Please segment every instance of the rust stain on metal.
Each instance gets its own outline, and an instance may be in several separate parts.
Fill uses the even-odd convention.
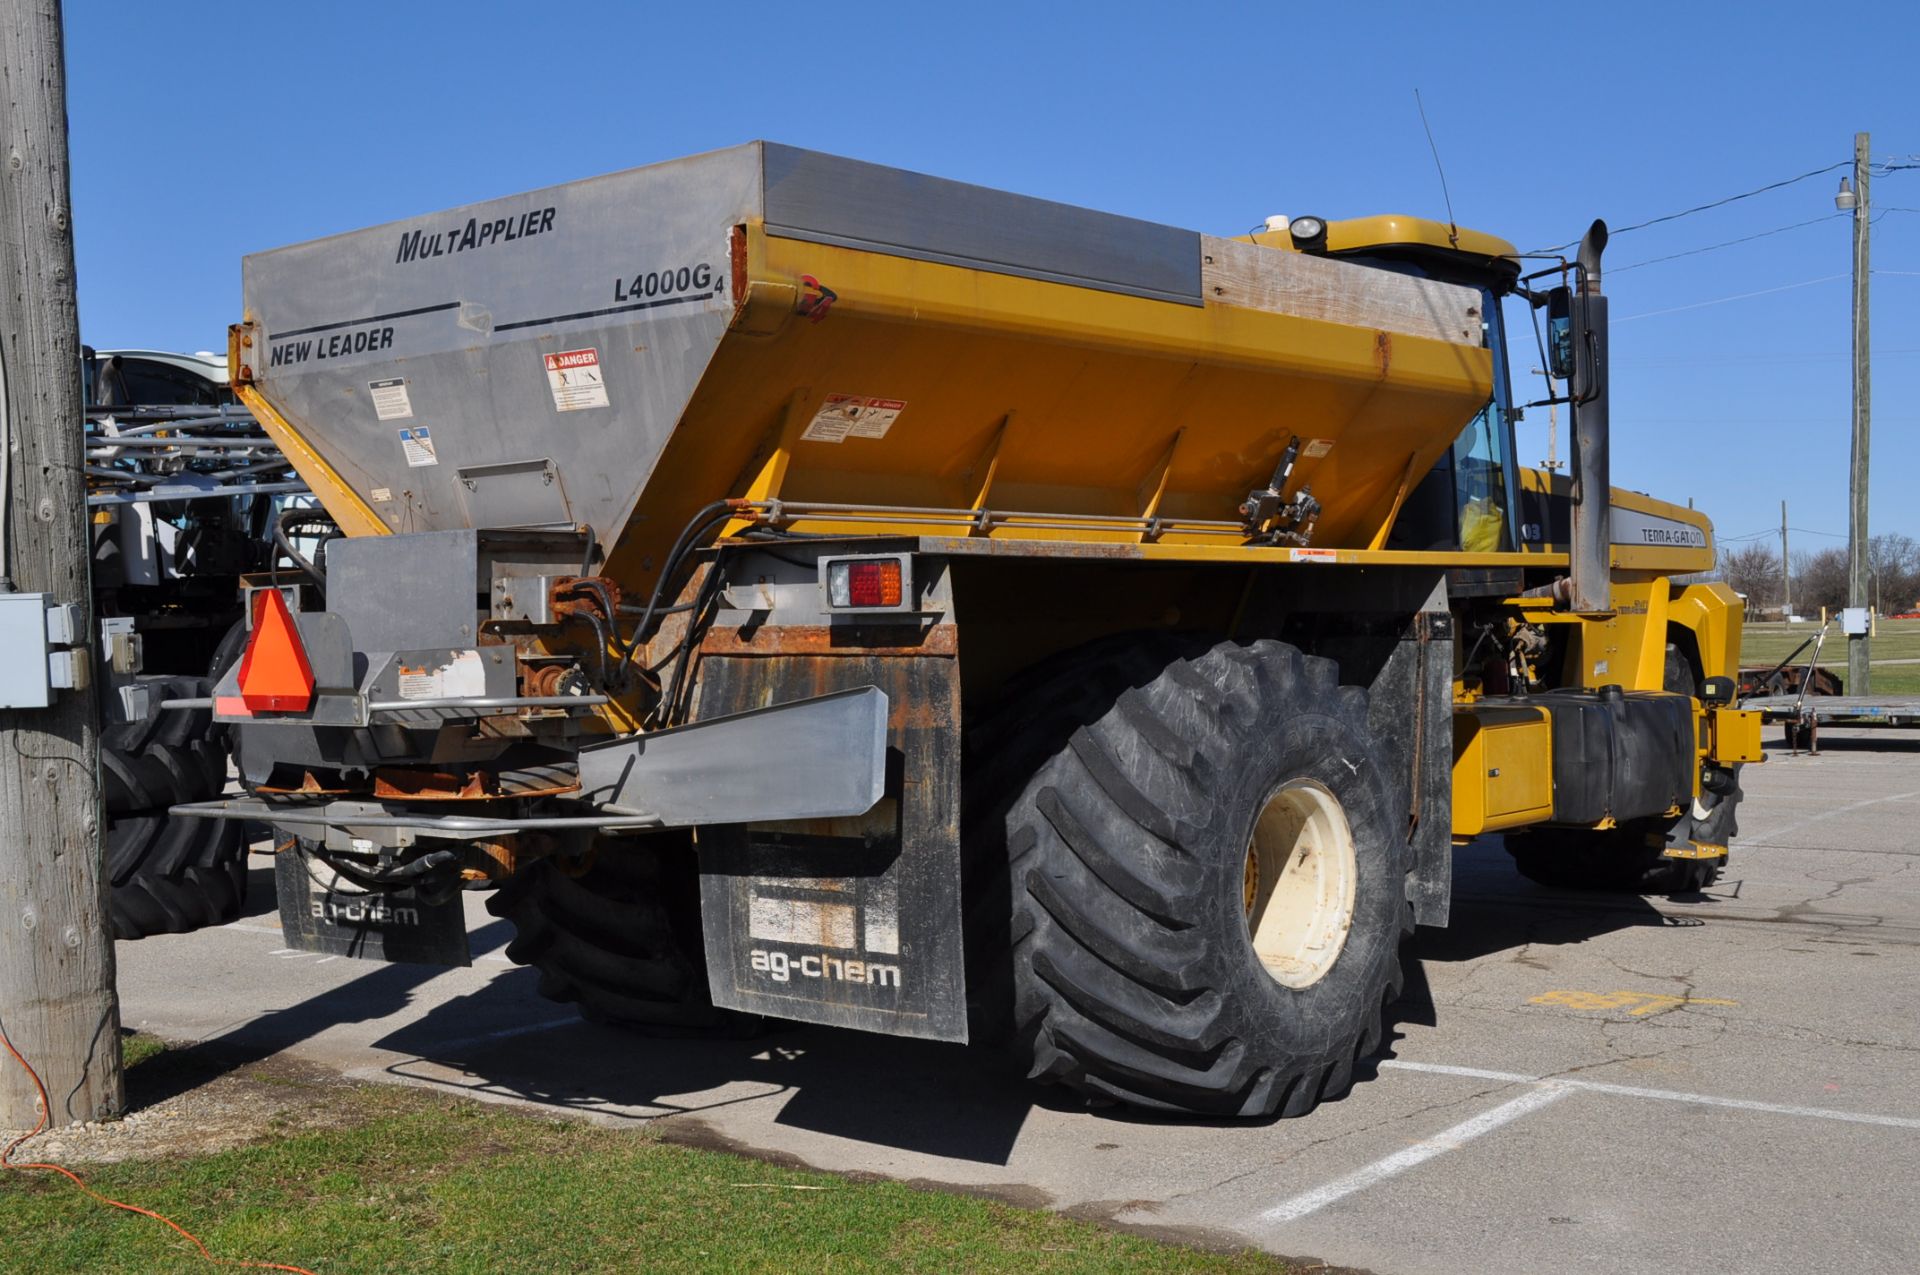
[[[337,795],[349,793],[353,789],[323,783],[312,771],[302,770],[299,784],[292,786],[278,786],[260,785],[253,790],[259,793],[274,795],[304,796],[323,795]]]
[[[621,599],[620,585],[606,576],[590,576],[562,576],[555,579],[549,589],[548,603],[554,616],[558,617],[587,612],[596,612],[609,622],[616,620]]]
[[[910,630],[902,626],[749,626],[710,629],[699,646],[701,656],[917,656],[951,657],[957,654],[957,627],[942,623],[925,630]]]
[[[523,675],[523,684],[526,694],[531,697],[546,697],[560,694],[560,682],[574,666],[569,663],[552,663],[527,668]]]
[[[389,767],[375,770],[372,791],[375,798],[416,801],[474,801],[497,800],[504,796],[520,798],[556,795],[579,790],[578,778],[558,773],[545,781],[517,779],[510,793],[503,791],[498,773],[489,771],[450,772],[411,768]]]
[[[1375,332],[1375,352],[1381,375],[1383,379],[1389,374],[1392,361],[1392,338],[1388,332],[1383,330]]]
[[[1040,556],[1092,560],[1138,561],[1147,558],[1138,543],[1130,542],[994,539],[949,537],[928,534],[920,537],[922,551],[990,557],[1024,558]],[[1162,532],[1178,531],[1178,526],[1169,524]]]
[[[903,696],[893,699],[889,725],[890,731],[913,730],[943,730],[953,728],[957,719],[949,699],[935,696],[916,697]]]
[[[746,300],[749,266],[746,226],[734,226],[729,233],[729,246],[731,298],[737,313]]]
[[[467,880],[503,880],[513,875],[525,858],[534,857],[523,853],[518,834],[508,834],[497,838],[472,841],[463,846],[463,865],[461,876]]]
[[[535,859],[557,856],[556,862],[566,872],[570,863],[564,853],[568,848],[567,842],[548,833],[535,830],[470,841],[462,847],[463,865],[461,874],[464,879],[501,881],[511,876]]]

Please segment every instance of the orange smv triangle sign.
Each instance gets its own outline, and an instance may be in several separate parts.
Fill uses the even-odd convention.
[[[298,630],[279,589],[267,588],[255,592],[253,634],[241,661],[238,682],[241,700],[249,711],[304,711],[310,706],[315,682]]]

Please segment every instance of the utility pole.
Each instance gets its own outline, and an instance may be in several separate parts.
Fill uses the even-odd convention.
[[[1548,402],[1549,428],[1547,457],[1543,465],[1550,473],[1557,472],[1562,464],[1557,457],[1557,404]],[[1548,396],[1551,400],[1557,393],[1553,378],[1547,377]],[[1545,375],[1541,368],[1531,368],[1531,373],[1537,375]]]
[[[1788,525],[1787,502],[1783,499],[1781,503],[1781,544],[1783,607],[1783,621],[1790,622],[1793,613],[1791,603],[1791,573],[1788,552]]]
[[[43,593],[50,602],[78,604],[77,634],[92,632],[83,457],[83,414],[71,220],[61,8],[59,0],[6,0],[0,7],[0,327],[0,462],[0,592]],[[53,1127],[116,1115],[125,1107],[113,951],[104,902],[95,696],[85,675],[73,678],[79,688],[54,691],[49,707],[0,709],[0,1026],[45,1082]],[[39,1119],[34,1088],[20,1067],[0,1053],[0,1127],[28,1129]],[[8,661],[47,660],[43,649],[6,650]]]
[[[1868,606],[1870,399],[1869,287],[1870,170],[1869,133],[1855,134],[1852,254],[1852,333],[1853,353],[1852,440],[1850,479],[1849,565],[1849,607]],[[1870,694],[1869,636],[1865,633],[1848,636],[1848,694]]]

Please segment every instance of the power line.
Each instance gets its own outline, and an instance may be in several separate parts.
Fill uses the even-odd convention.
[[[1775,287],[1769,288],[1616,318],[1610,321],[1616,324],[1646,318],[1692,310],[1806,287],[1851,277],[1849,273],[1839,273]]]
[[[1784,350],[1717,352],[1711,356],[1712,362],[1720,366],[1737,364],[1764,365],[1768,366],[1852,358],[1852,351]],[[1634,357],[1630,361],[1635,368],[1662,367],[1698,367],[1702,361],[1700,354],[1691,354],[1684,357]],[[1920,347],[1876,347],[1870,352],[1874,359],[1911,357],[1920,353]]]
[[[1616,274],[1650,265],[1714,251],[1793,230],[1849,216],[1845,211],[1833,213],[1765,231],[1722,242],[1629,264],[1611,268],[1607,273]]]
[[[1721,207],[1844,168],[1852,167],[1853,160],[1839,162],[1737,194],[1630,225],[1608,229],[1611,237],[1661,224]],[[1536,251],[1557,252],[1579,243],[1578,239]]]
[[[1724,414],[1716,416],[1672,418],[1668,417],[1635,416],[1636,425],[1670,425],[1723,426],[1733,428],[1782,428],[1831,425],[1834,418],[1829,416],[1780,420],[1759,420],[1746,417],[1736,417]],[[1904,419],[1890,422],[1905,428],[1920,426],[1920,420]]]

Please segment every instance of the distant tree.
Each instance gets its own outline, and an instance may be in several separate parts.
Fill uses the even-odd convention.
[[[1730,546],[1722,550],[1719,566],[1721,576],[1732,589],[1745,597],[1749,615],[1759,616],[1779,606],[1782,580],[1780,559],[1770,545],[1763,541]]]
[[[1869,597],[1877,599],[1881,609],[1889,615],[1913,609],[1920,596],[1920,541],[1901,533],[1884,533],[1869,539]]]
[[[1844,547],[1834,546],[1811,553],[1795,554],[1793,596],[1796,611],[1801,614],[1815,614],[1822,606],[1831,611],[1847,605],[1849,574],[1848,552]]]

